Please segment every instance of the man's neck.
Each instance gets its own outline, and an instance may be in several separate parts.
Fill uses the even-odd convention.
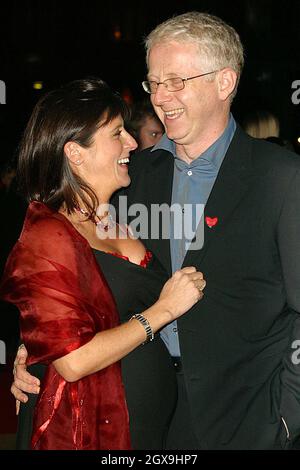
[[[219,125],[212,129],[210,133],[206,132],[198,138],[197,142],[186,145],[175,142],[176,146],[176,153],[179,158],[189,164],[191,163],[200,156],[212,145],[219,139],[224,132],[228,124],[229,120],[229,115]]]

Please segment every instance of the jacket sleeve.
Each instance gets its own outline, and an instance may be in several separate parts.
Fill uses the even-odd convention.
[[[283,367],[281,373],[281,389],[280,412],[287,426],[289,434],[288,438],[292,441],[300,435],[300,361],[295,348],[300,345],[300,235],[300,171],[298,170],[295,174],[290,186],[283,205],[278,227],[278,243],[282,267],[284,287],[286,291],[287,302],[290,309],[295,312],[295,317],[292,334],[290,339],[289,348],[283,360]]]

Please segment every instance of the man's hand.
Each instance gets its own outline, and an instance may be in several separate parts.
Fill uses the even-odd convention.
[[[14,363],[14,367],[13,371],[14,377],[14,381],[11,387],[11,392],[16,399],[16,413],[18,416],[20,407],[20,402],[26,403],[28,400],[28,396],[22,392],[33,393],[38,394],[40,390],[40,382],[38,378],[34,377],[26,371],[26,362],[28,355],[27,351],[23,343],[19,348]]]

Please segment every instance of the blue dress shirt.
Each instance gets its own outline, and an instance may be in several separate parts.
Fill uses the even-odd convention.
[[[173,154],[174,158],[174,170],[171,205],[180,205],[185,224],[188,219],[190,228],[184,224],[178,230],[178,213],[176,225],[171,223],[170,240],[170,245],[172,268],[173,272],[181,268],[189,245],[196,229],[224,158],[235,132],[236,128],[236,122],[231,114],[226,128],[222,135],[204,152],[189,164],[179,158],[176,154],[176,145],[164,134],[158,143],[153,147],[152,151],[159,149],[165,150]],[[161,332],[161,336],[170,352],[172,356],[180,357],[180,349],[177,331],[177,322],[175,321],[165,327]],[[174,221],[171,210],[171,222]],[[189,211],[189,217],[185,214]]]

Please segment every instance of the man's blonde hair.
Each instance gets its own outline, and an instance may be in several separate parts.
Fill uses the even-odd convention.
[[[230,26],[218,17],[208,14],[193,11],[173,17],[158,25],[145,39],[146,56],[147,66],[151,48],[158,43],[165,43],[171,40],[178,42],[191,43],[197,44],[199,49],[199,56],[202,62],[213,70],[219,70],[228,66],[237,73],[237,87],[242,71],[244,63],[244,50],[239,36],[235,29]]]

